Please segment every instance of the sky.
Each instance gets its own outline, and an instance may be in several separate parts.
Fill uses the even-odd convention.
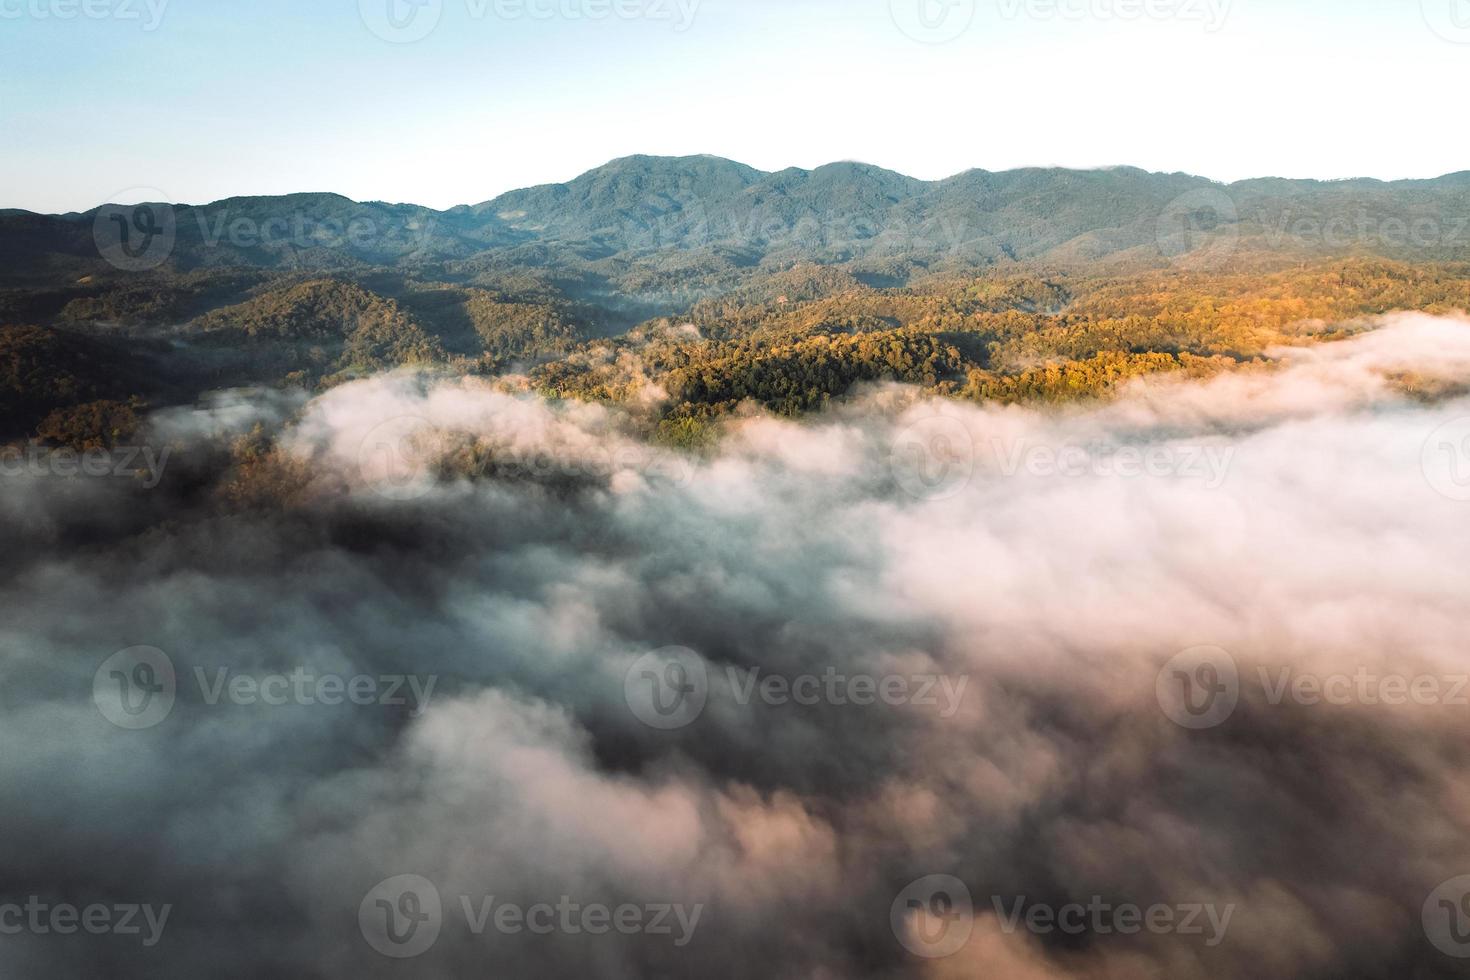
[[[0,0],[0,206],[58,213],[138,200],[204,203],[235,195],[319,191],[440,208],[483,201],[512,188],[562,180],[623,155],[713,153],[769,170],[855,159],[931,180],[976,167],[1129,165],[1234,180],[1253,176],[1424,178],[1470,168],[1470,135],[1460,118],[1470,60],[1470,0],[312,0]]]

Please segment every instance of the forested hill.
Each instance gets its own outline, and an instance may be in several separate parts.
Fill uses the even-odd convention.
[[[1139,374],[1253,369],[1272,345],[1337,337],[1337,324],[1400,309],[1470,310],[1470,174],[1403,182],[1258,180],[1230,184],[1135,169],[974,171],[931,182],[852,162],[769,173],[716,157],[628,157],[561,184],[538,186],[443,212],[405,204],[361,203],[327,193],[229,199],[202,206],[117,206],[55,217],[0,210],[0,441],[37,438],[83,446],[123,439],[147,408],[189,402],[204,391],[258,383],[314,391],[399,365],[521,379],[548,396],[635,404],[664,439],[697,444],[748,404],[791,415],[821,407],[861,382],[902,381],[941,395],[983,401],[1055,401],[1100,397]]]
[[[601,262],[637,263],[656,272],[790,263],[867,261],[900,277],[918,267],[1039,262],[1072,266],[1102,262],[1157,267],[1221,249],[1239,255],[1364,255],[1440,261],[1470,259],[1470,172],[1411,182],[1257,179],[1225,185],[1185,174],[1159,174],[1126,167],[1098,170],[1026,169],[995,173],[975,169],[940,181],[923,181],[857,162],[769,173],[717,157],[635,157],[619,159],[570,181],[514,191],[480,204],[439,211],[410,205],[354,202],[333,193],[233,198],[201,206],[159,205],[160,224],[171,235],[161,269],[180,273],[203,267],[319,269],[462,263],[476,271],[489,266],[585,267]],[[12,279],[105,272],[96,238],[114,233],[112,211],[99,210],[56,216],[0,210],[0,274]]]

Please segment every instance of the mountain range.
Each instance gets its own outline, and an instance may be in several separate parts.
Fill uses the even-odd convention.
[[[1101,396],[1133,377],[1172,370],[1197,376],[1265,362],[1268,350],[1396,309],[1470,310],[1470,171],[1417,182],[1262,180],[1228,183],[1134,169],[977,171],[929,182],[855,162],[769,173],[714,156],[616,159],[567,183],[542,185],[443,211],[319,194],[232,198],[205,205],[110,205],[64,216],[0,210],[0,441],[27,437],[80,446],[116,443],[154,406],[189,404],[207,391],[255,384],[315,391],[405,365],[519,381],[548,396],[634,405],[657,436],[679,445],[701,445],[747,404],[790,415],[819,408],[863,382],[897,381],[973,401],[1062,401]]]
[[[859,162],[767,172],[716,156],[620,158],[568,182],[515,190],[485,202],[440,211],[413,205],[364,202],[324,193],[231,198],[205,205],[157,205],[157,213],[174,229],[164,267],[174,272],[225,267],[324,269],[369,266],[410,267],[446,263],[540,266],[615,261],[672,269],[699,262],[735,267],[800,262],[987,266],[1006,262],[1165,264],[1212,245],[1263,253],[1364,254],[1431,260],[1457,260],[1470,256],[1470,170],[1430,180],[1294,180],[1267,178],[1224,184],[1185,174],[1150,173],[1136,168],[973,170],[939,181],[923,181]],[[10,280],[105,271],[97,236],[110,234],[107,206],[80,213],[44,215],[14,210],[0,212],[0,255]]]

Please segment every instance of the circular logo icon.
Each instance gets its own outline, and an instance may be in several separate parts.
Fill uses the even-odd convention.
[[[635,717],[650,727],[661,730],[675,730],[689,725],[701,715],[707,703],[709,690],[707,668],[702,658],[694,651],[681,647],[671,647],[640,656],[625,674],[625,700]]]
[[[1446,423],[1435,430],[1424,445],[1421,458],[1424,475],[1431,487],[1444,496],[1457,501],[1470,501],[1470,416]]]
[[[102,716],[117,727],[129,730],[139,730],[153,727],[165,720],[172,711],[176,695],[176,672],[170,659],[162,650],[149,646],[139,646],[122,650],[107,658],[94,674],[93,700]]]
[[[974,472],[975,460],[974,442],[967,427],[958,419],[946,416],[934,416],[917,421],[898,432],[894,439],[889,463],[894,476],[904,491],[921,500],[936,500],[954,496],[967,486]]]
[[[1437,887],[1426,900],[1422,909],[1422,923],[1426,935],[1435,948],[1448,956],[1461,959],[1470,958],[1470,875],[1462,875],[1449,880]]]
[[[1240,240],[1239,212],[1234,200],[1223,190],[1216,188],[1202,188],[1184,194],[1172,200],[1164,209],[1156,224],[1156,241],[1161,254],[1175,264],[1191,261],[1223,259],[1235,250]]]
[[[177,220],[173,207],[162,193],[154,188],[134,188],[117,195],[126,198],[142,198],[150,202],[130,205],[105,204],[96,211],[93,224],[94,241],[101,257],[116,268],[129,272],[149,271],[163,265],[172,254],[177,238]]]
[[[692,485],[695,475],[695,468],[690,459],[676,451],[658,454],[650,459],[645,473],[650,479],[660,480],[675,489],[683,489]]]
[[[977,7],[976,0],[889,0],[891,17],[896,26],[905,34],[914,40],[929,44],[942,44],[958,38],[970,28],[975,18]]]
[[[1211,646],[1198,646],[1183,651],[1173,657],[1159,672],[1156,678],[1156,694],[1160,707],[1168,718],[1182,727],[1195,730],[1215,727],[1225,722],[1234,712],[1238,703],[1240,686],[1237,666],[1232,656],[1222,648]]]
[[[362,21],[375,36],[390,43],[412,43],[427,37],[437,27],[443,12],[443,0],[359,0],[359,10]]]
[[[443,920],[441,897],[433,883],[419,875],[407,874],[386,879],[369,891],[360,904],[358,915],[360,930],[364,938],[372,948],[382,955],[397,959],[414,958],[429,950],[438,939]]]
[[[444,436],[432,423],[420,417],[404,416],[391,419],[373,428],[364,439],[359,449],[358,464],[361,477],[376,493],[390,500],[403,501],[419,498],[430,492],[434,484],[434,466],[444,453]]]
[[[1426,23],[1442,39],[1458,44],[1470,44],[1470,0],[1421,0],[1421,7]]]
[[[974,923],[973,902],[968,887],[958,878],[948,875],[929,875],[915,881],[902,890],[895,899],[890,910],[890,923],[895,936],[910,953],[929,960],[947,957],[959,951],[969,941]]]

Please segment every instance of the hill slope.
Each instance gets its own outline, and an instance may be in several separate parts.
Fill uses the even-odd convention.
[[[513,191],[481,204],[438,211],[410,205],[354,202],[334,194],[233,198],[202,206],[157,206],[160,222],[174,229],[165,268],[176,273],[202,267],[314,269],[499,263],[575,270],[606,261],[636,262],[672,272],[685,262],[676,253],[698,252],[728,266],[891,259],[976,264],[1039,261],[1070,265],[1106,261],[1154,267],[1224,246],[1234,253],[1299,256],[1364,254],[1443,261],[1470,259],[1470,172],[1411,182],[1258,179],[1223,185],[1198,177],[1121,168],[1100,170],[1026,169],[998,173],[976,170],[931,183],[856,162],[769,173],[717,157],[637,157],[614,160],[571,181]],[[46,216],[14,211],[0,213],[0,262],[10,278],[50,278],[106,272],[93,231],[108,232],[112,211],[96,209],[81,214]]]

